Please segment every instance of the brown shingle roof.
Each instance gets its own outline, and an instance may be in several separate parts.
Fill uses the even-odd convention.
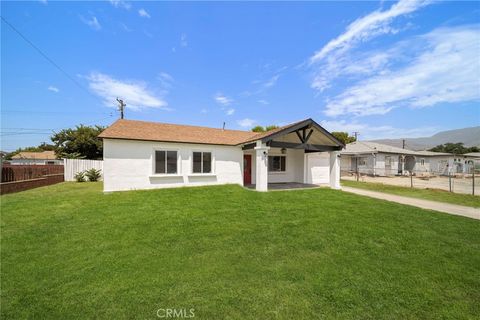
[[[259,134],[251,131],[229,130],[225,130],[214,128],[195,126],[170,124],[121,119],[115,122],[98,136],[104,138],[154,141],[191,143],[225,145],[238,145]]]
[[[54,160],[58,158],[55,155],[54,151],[45,151],[41,152],[21,152],[13,156],[12,159],[28,159],[47,160]]]

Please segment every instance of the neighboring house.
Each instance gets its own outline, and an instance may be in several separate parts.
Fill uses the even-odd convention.
[[[341,153],[341,167],[343,171],[354,172],[371,175],[386,176],[407,174],[411,172],[418,174],[430,172],[434,172],[438,174],[448,174],[449,169],[454,165],[454,155],[447,153],[443,153],[427,151],[416,151],[405,149],[395,147],[378,143],[365,141],[357,141],[346,145],[345,149]]]
[[[475,167],[477,171],[480,167],[480,152],[470,152],[472,153],[467,153],[462,155],[457,159],[459,163],[463,166],[463,172],[468,173],[473,173],[473,168]]]
[[[11,160],[9,160],[10,164],[15,165],[33,165],[31,164],[42,165],[50,164],[63,165],[63,159],[57,159],[55,155],[54,151],[44,151],[42,152],[21,152],[13,156]]]
[[[244,131],[128,120],[118,120],[100,134],[103,139],[104,165],[104,191],[111,191],[223,184],[255,185],[257,191],[267,191],[269,183],[284,183],[293,182],[313,184],[327,184],[334,188],[340,188],[340,173],[339,152],[344,146],[336,138],[310,118],[263,133]]]

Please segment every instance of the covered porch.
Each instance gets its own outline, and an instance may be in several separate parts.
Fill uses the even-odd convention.
[[[286,182],[284,183],[268,183],[268,191],[289,190],[296,190],[306,189],[319,188],[322,186],[318,184],[309,184],[293,182]],[[250,185],[245,185],[246,188],[252,189],[256,189],[256,185],[254,184],[248,184]]]
[[[257,135],[254,140],[245,143],[242,147],[244,153],[243,170],[244,186],[254,186],[257,191],[299,188],[310,188],[325,185],[335,189],[340,189],[340,164],[339,151],[343,148],[343,144],[313,120],[309,119]]]

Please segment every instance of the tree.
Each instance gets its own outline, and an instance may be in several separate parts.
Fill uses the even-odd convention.
[[[355,140],[357,139],[353,136],[351,136],[346,132],[332,132],[332,135],[344,144],[346,145],[346,144],[357,141]]]
[[[265,128],[262,126],[258,125],[251,129],[252,132],[265,132]]]
[[[97,159],[101,159],[103,155],[103,145],[101,139],[97,136],[106,128],[101,126],[87,126],[81,125],[76,127],[73,129],[64,129],[59,132],[54,134],[51,138],[55,145],[55,152],[57,156],[65,158],[76,158]]]
[[[277,125],[270,125],[265,127],[258,125],[251,129],[251,131],[256,132],[265,132],[273,130],[279,128]]]
[[[265,131],[269,131],[279,128],[277,125],[270,125],[265,127]]]
[[[439,152],[443,152],[457,154],[463,154],[473,152],[480,152],[480,149],[477,147],[465,147],[463,143],[459,142],[457,143],[447,143],[439,145],[430,149],[429,151]]]

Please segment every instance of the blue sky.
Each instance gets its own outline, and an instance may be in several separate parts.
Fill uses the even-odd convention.
[[[213,2],[195,3],[106,1],[102,2],[75,2],[33,1],[29,2],[1,2],[2,16],[74,80],[57,69],[2,21],[1,32],[1,83],[2,150],[11,150],[48,141],[51,131],[82,123],[108,125],[118,118],[115,99],[118,95],[127,102],[126,118],[142,120],[221,127],[225,120],[227,128],[248,130],[255,125],[283,124],[310,117],[316,120],[329,130],[359,131],[362,139],[426,136],[442,130],[480,125],[480,49],[480,2],[409,1],[389,2]]]

